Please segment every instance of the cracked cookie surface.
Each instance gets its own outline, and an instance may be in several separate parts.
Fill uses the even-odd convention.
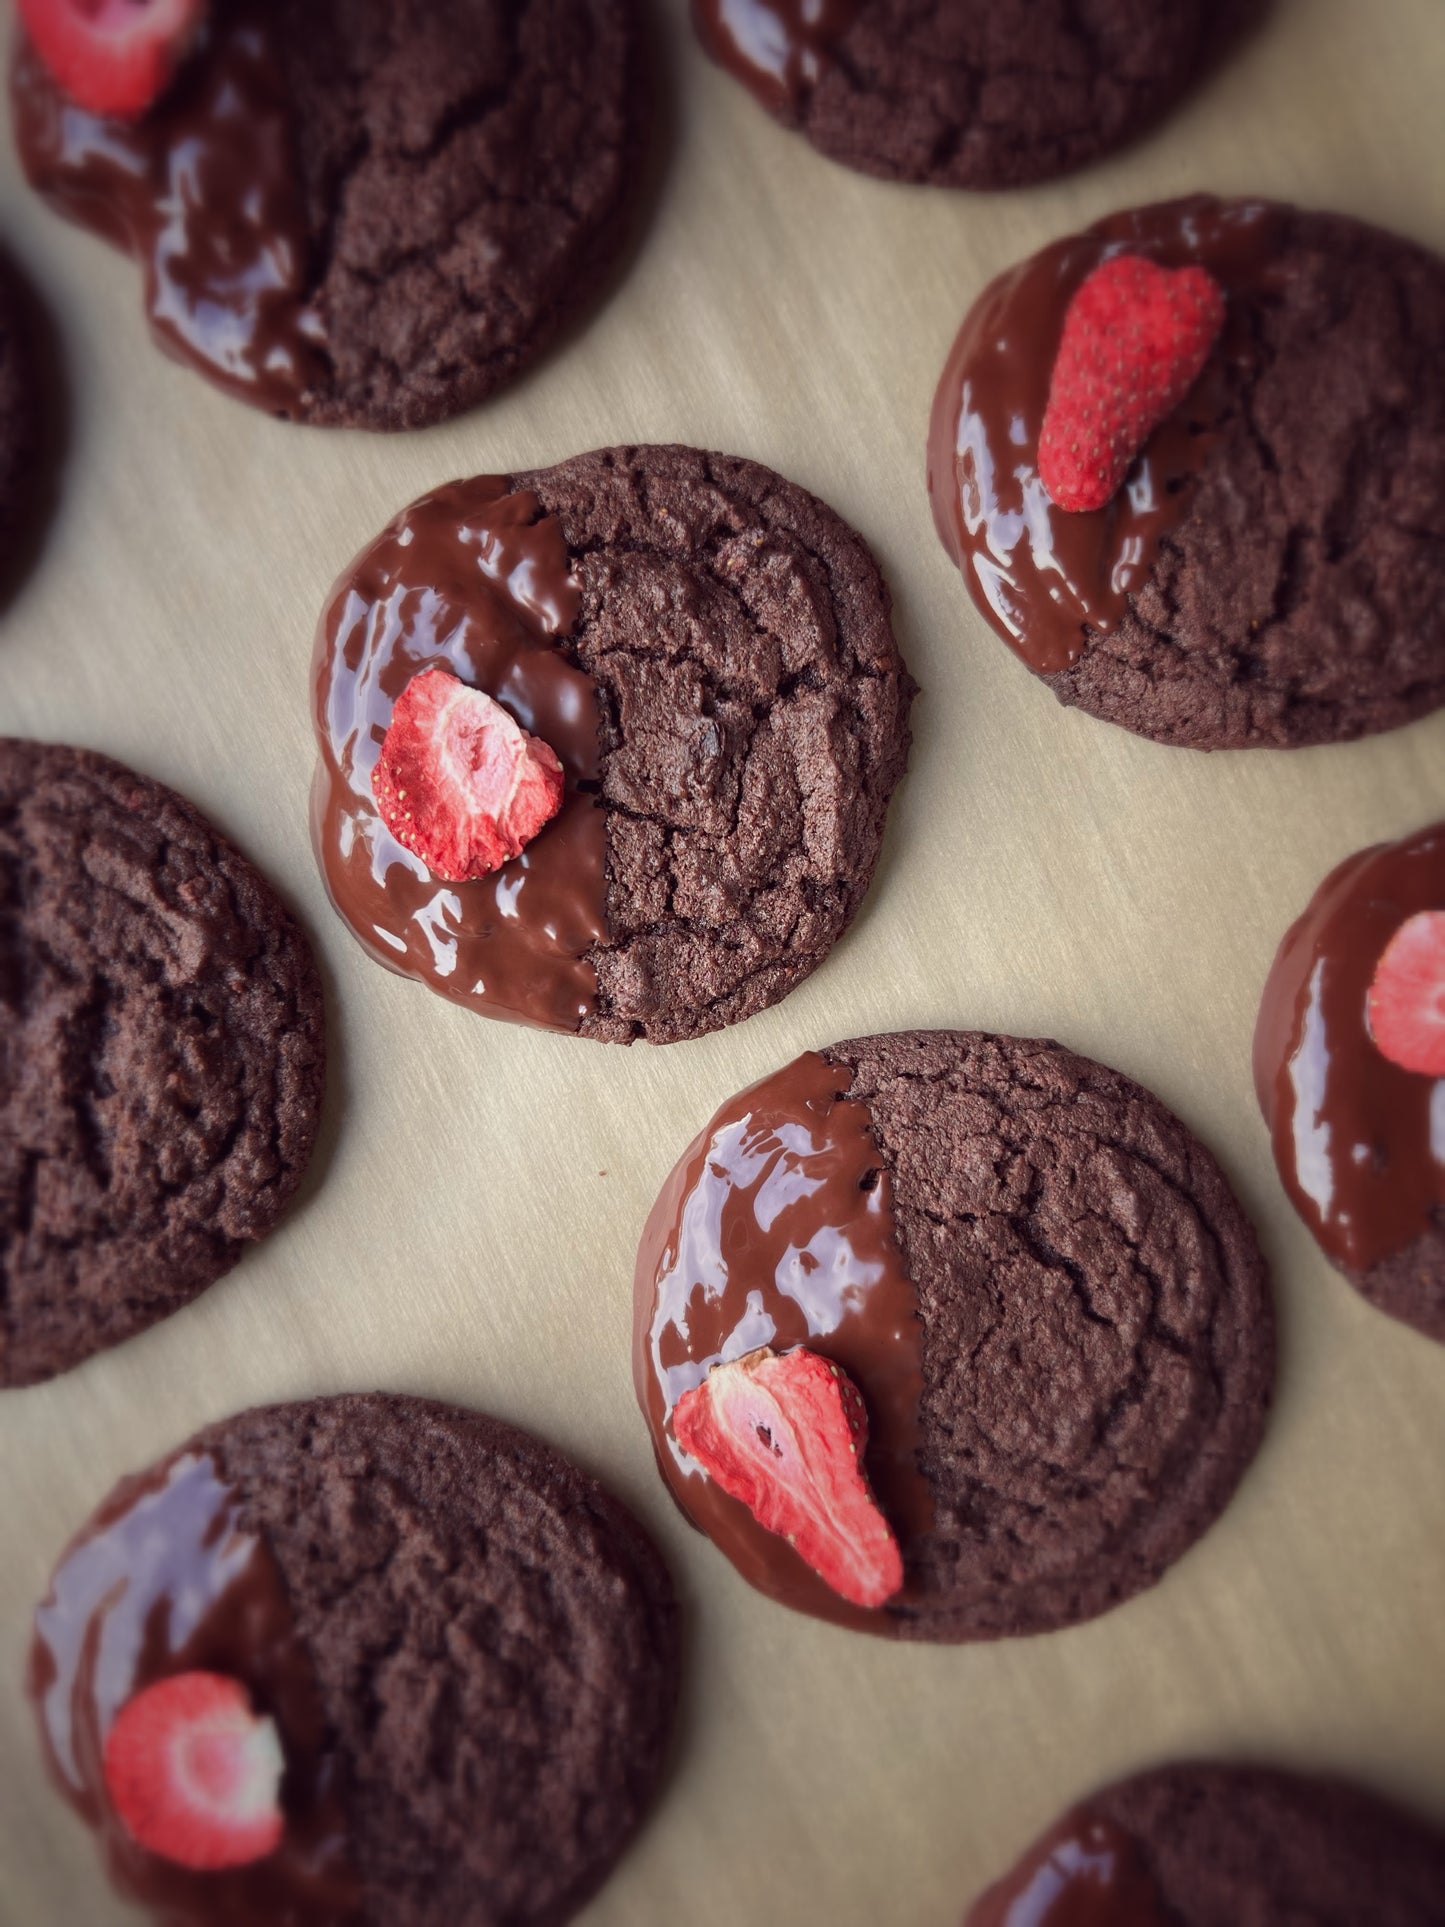
[[[210,1453],[239,1496],[241,1520],[270,1547],[319,1688],[365,1920],[389,1927],[491,1927],[562,1922],[599,1886],[639,1825],[658,1787],[678,1694],[679,1627],[671,1582],[650,1540],[628,1511],[583,1472],[538,1440],[482,1415],[414,1398],[375,1394],[325,1399],[246,1412],[198,1435],[191,1448]]]
[[[317,1128],[325,1070],[321,988],[308,942],[265,880],[191,805],[164,787],[88,750],[0,739],[0,1387],[47,1379],[177,1310],[230,1268],[277,1221],[305,1171]]]
[[[512,480],[557,516],[582,589],[575,657],[597,683],[601,712],[601,797],[607,813],[607,942],[590,953],[599,983],[598,1009],[582,1025],[583,1035],[664,1042],[704,1034],[774,1004],[819,965],[855,917],[877,865],[888,801],[906,766],[912,686],[892,637],[889,593],[865,542],[820,500],[754,462],[676,447],[607,450]]]
[[[1198,748],[1283,747],[1349,740],[1403,724],[1445,703],[1445,376],[1437,346],[1445,334],[1445,262],[1402,239],[1342,217],[1280,208],[1280,233],[1266,291],[1248,305],[1245,346],[1214,371],[1223,393],[1211,448],[1181,522],[1162,539],[1153,573],[1110,633],[1088,632],[1087,646],[1071,669],[1047,678],[1060,700],[1161,742]]]
[[[903,1548],[917,1601],[902,1634],[960,1640],[1044,1631],[1088,1618],[1154,1583],[1223,1510],[1258,1445],[1272,1392],[1275,1332],[1265,1266],[1253,1232],[1214,1158],[1155,1097],[1125,1076],[1055,1045],[973,1032],[898,1033],[839,1044],[821,1054],[854,1074],[847,1096],[865,1103],[893,1186],[894,1224],[922,1317],[921,1467],[932,1490],[936,1517],[925,1541]]]
[[[801,11],[785,4],[721,7],[716,0],[694,0],[694,16],[705,45],[782,119],[830,158],[882,178],[966,188],[1004,188],[1048,179],[1084,165],[1143,131],[1186,87],[1208,51],[1217,13],[1197,0],[864,0]],[[760,22],[734,41],[730,22],[755,12]],[[779,48],[792,48],[783,76]]]
[[[156,106],[137,124],[98,121],[66,106],[33,52],[22,42],[13,79],[19,144],[30,180],[64,212],[127,247],[145,262],[149,315],[165,345],[256,406],[314,424],[409,430],[460,413],[515,377],[590,300],[623,245],[646,140],[647,111],[638,15],[632,0],[366,0],[218,0],[200,48]]]

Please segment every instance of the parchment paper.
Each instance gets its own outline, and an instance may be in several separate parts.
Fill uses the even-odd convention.
[[[655,1529],[686,1600],[689,1674],[673,1773],[653,1819],[587,1918],[620,1927],[768,1922],[943,1927],[1058,1809],[1105,1778],[1173,1755],[1227,1753],[1344,1770],[1445,1816],[1445,1351],[1368,1308],[1328,1268],[1281,1194],[1250,1088],[1249,1043],[1257,994],[1277,940],[1328,867],[1357,847],[1445,816],[1445,714],[1358,747],[1204,756],[1156,747],[1056,706],[977,618],[931,530],[922,472],[932,384],[966,304],[1004,265],[1120,205],[1200,189],[1271,194],[1357,213],[1445,250],[1445,14],[1433,0],[1279,0],[1271,24],[1145,145],[1061,184],[1004,198],[887,187],[839,170],[775,127],[697,53],[676,0],[665,24],[676,113],[652,224],[624,283],[591,325],[499,401],[444,429],[394,440],[287,428],[225,399],[151,348],[133,265],[47,214],[0,151],[0,225],[57,312],[73,387],[73,439],[58,523],[26,590],[0,622],[0,729],[100,747],[183,789],[288,892],[318,943],[331,994],[333,1065],[325,1138],[300,1207],[276,1235],[188,1311],[45,1388],[0,1395],[0,1919],[9,1927],[106,1927],[135,1917],[108,1896],[88,1839],[44,1783],[20,1682],[30,1613],[63,1542],[113,1483],[208,1421],[249,1404],[344,1388],[396,1388],[476,1405],[539,1430],[605,1478]],[[630,1265],[645,1211],[677,1153],[725,1095],[806,1048],[878,1028],[957,1024],[1056,1036],[1147,1082],[1215,1147],[1255,1216],[1274,1266],[1284,1336],[1278,1404],[1263,1450],[1227,1515],[1155,1591],[1076,1631],[988,1647],[896,1648],[794,1616],[756,1596],[675,1513],[656,1476],[628,1377]],[[626,1052],[483,1021],[370,964],[327,907],[308,846],[308,664],[315,618],[334,574],[401,504],[452,475],[542,464],[602,443],[676,439],[756,457],[823,495],[873,543],[893,587],[901,647],[921,686],[914,751],[869,905],[835,957],[781,1007],[703,1043]]]

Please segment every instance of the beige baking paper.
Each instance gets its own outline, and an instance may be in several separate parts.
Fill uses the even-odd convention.
[[[62,1543],[117,1478],[239,1406],[346,1388],[389,1387],[480,1406],[546,1434],[625,1495],[665,1546],[686,1605],[687,1683],[674,1767],[651,1823],[586,1918],[610,1926],[944,1927],[1055,1811],[1106,1777],[1178,1754],[1237,1754],[1350,1771],[1445,1818],[1445,1351],[1368,1308],[1330,1270],[1284,1202],[1251,1093],[1248,1049],[1257,994],[1278,937],[1327,869],[1354,848],[1445,816],[1445,716],[1352,748],[1205,756],[1153,746],[1057,706],[975,615],[932,532],[922,474],[931,388],[963,311],[989,278],[1028,251],[1121,205],[1207,187],[1339,207],[1445,250],[1445,13],[1438,0],[1280,0],[1269,27],[1144,146],[1059,185],[1002,197],[890,188],[839,170],[775,127],[697,53],[676,0],[666,24],[674,126],[659,202],[630,274],[591,326],[499,401],[442,430],[392,439],[287,428],[222,397],[149,345],[134,266],[41,209],[3,141],[0,226],[57,311],[74,392],[73,440],[59,519],[39,566],[0,626],[0,728],[105,749],[193,796],[289,892],[319,946],[331,996],[333,1064],[324,1141],[300,1206],[276,1235],[190,1310],[50,1386],[0,1395],[0,1919],[6,1927],[103,1927],[137,1918],[107,1895],[88,1838],[45,1786],[20,1685],[29,1616]],[[959,1024],[1058,1037],[1148,1083],[1215,1147],[1257,1221],[1274,1267],[1284,1337],[1278,1403],[1262,1452],[1225,1517],[1152,1593],[1080,1629],[1027,1641],[961,1649],[892,1647],[795,1616],[755,1595],[677,1515],[656,1476],[629,1380],[629,1274],[643,1216],[673,1158],[725,1095],[809,1047],[874,1029]],[[874,544],[894,592],[899,642],[921,686],[913,757],[868,906],[835,957],[781,1007],[700,1044],[624,1051],[486,1022],[369,963],[327,907],[308,846],[308,665],[314,620],[333,576],[401,504],[453,475],[542,465],[602,443],[674,439],[756,457],[824,496]]]

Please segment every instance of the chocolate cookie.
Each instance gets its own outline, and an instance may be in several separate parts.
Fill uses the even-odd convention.
[[[324,1077],[323,998],[309,943],[262,877],[189,803],[162,786],[90,751],[0,738],[0,1387],[22,1386],[57,1374],[179,1309],[230,1268],[279,1218],[305,1170],[316,1132]]]
[[[35,496],[45,494],[50,478],[38,475],[43,447],[42,406],[47,385],[37,347],[35,306],[12,261],[0,250],[0,601],[13,585],[35,518]]]
[[[455,1000],[492,1015],[621,1043],[695,1038],[774,1004],[820,963],[857,913],[877,861],[888,800],[906,765],[911,685],[891,634],[888,591],[863,540],[813,496],[748,461],[668,446],[602,450],[542,471],[454,483],[410,506],[349,568],[335,587],[318,632],[314,714],[321,754],[312,813],[317,853],[333,903],[372,956]],[[458,883],[442,880],[386,828],[372,792],[372,774],[398,698],[415,677],[438,666],[494,697],[559,756],[567,784],[560,812],[519,856],[489,875]]]
[[[1119,214],[1048,249],[994,283],[967,317],[936,392],[928,455],[934,521],[983,615],[1063,702],[1162,742],[1205,749],[1344,741],[1403,724],[1445,701],[1445,371],[1435,348],[1445,332],[1445,263],[1407,242],[1345,218],[1270,203],[1198,198]],[[1052,504],[1038,474],[1039,439],[1066,310],[1086,276],[1121,252],[1172,268],[1201,265],[1225,293],[1225,326],[1193,389],[1151,433],[1120,492],[1103,508],[1069,513]]]
[[[1127,142],[1158,118],[1206,62],[1224,29],[1218,16],[1228,13],[1231,28],[1259,8],[1247,0],[1223,8],[1198,0],[836,0],[693,0],[693,21],[704,48],[786,126],[800,129],[821,153],[863,172],[888,179],[967,188],[1005,188],[1070,172]]]
[[[65,100],[31,48],[22,42],[12,77],[17,142],[28,179],[60,211],[133,253],[145,268],[147,313],[161,344],[234,394],[276,415],[317,424],[402,429],[439,421],[471,407],[521,371],[589,301],[625,239],[625,216],[644,146],[645,101],[634,0],[523,0],[508,9],[469,0],[215,0],[204,36],[168,91],[135,123],[94,117]]]
[[[417,1399],[372,1393],[253,1410],[206,1429],[151,1472],[122,1482],[62,1558],[37,1619],[29,1679],[48,1762],[62,1792],[101,1837],[115,1885],[178,1927],[291,1921],[353,1927],[491,1927],[565,1921],[604,1880],[652,1802],[668,1745],[678,1687],[678,1616],[668,1575],[644,1531],[621,1504],[551,1448],[488,1417]],[[212,1675],[240,1686],[250,1715],[270,1721],[285,1764],[279,1787],[280,1831],[271,1850],[219,1871],[196,1872],[172,1856],[184,1843],[184,1814],[160,1812],[165,1850],[147,1850],[122,1819],[116,1717],[144,1691],[179,1675]]]
[[[1098,1614],[1157,1580],[1224,1508],[1258,1444],[1271,1396],[1275,1339],[1266,1272],[1253,1234],[1214,1159],[1155,1098],[1125,1077],[1053,1044],[955,1031],[870,1037],[807,1055],[724,1105],[673,1171],[645,1228],[635,1272],[634,1378],[664,1477],[682,1508],[759,1588],[785,1603],[871,1632],[952,1641],[1046,1631]],[[677,1404],[719,1364],[767,1347],[784,1354],[803,1345],[840,1367],[861,1394],[868,1422],[863,1468],[903,1555],[903,1587],[878,1610],[850,1605],[679,1447],[673,1426]]]
[[[1120,1927],[1270,1927],[1271,1923],[1298,1922],[1327,1927],[1438,1927],[1445,1888],[1445,1836],[1400,1809],[1348,1783],[1252,1767],[1191,1763],[1155,1769],[1102,1790],[1068,1814],[1035,1845],[1007,1878],[978,1897],[964,1927],[1022,1927],[1026,1921],[1108,1921]]]
[[[1405,839],[1360,851],[1330,873],[1282,942],[1264,989],[1252,1048],[1255,1086],[1284,1188],[1328,1258],[1372,1304],[1445,1343],[1445,1088],[1438,1072],[1409,1068],[1389,1058],[1371,1033],[1371,991],[1387,949],[1410,918],[1436,916],[1443,930],[1433,997],[1445,998],[1445,824],[1437,824]]]

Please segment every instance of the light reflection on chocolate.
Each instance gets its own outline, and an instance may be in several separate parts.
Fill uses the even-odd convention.
[[[1166,1927],[1171,1917],[1131,1835],[1084,1807],[1071,1812],[1036,1845],[1013,1872],[982,1895],[970,1910],[963,1927]]]
[[[649,1217],[637,1258],[633,1375],[664,1477],[686,1515],[712,1538],[752,1584],[788,1605],[864,1630],[887,1631],[890,1612],[908,1609],[909,1586],[880,1612],[843,1602],[788,1546],[712,1483],[678,1446],[669,1427],[674,1404],[713,1366],[766,1344],[781,1352],[802,1343],[843,1367],[865,1398],[870,1432],[864,1470],[905,1554],[932,1524],[932,1498],[918,1465],[921,1331],[915,1297],[893,1230],[891,1181],[879,1153],[866,1106],[846,1096],[851,1074],[811,1052],[724,1104],[672,1172]]]
[[[1228,365],[1251,351],[1250,305],[1268,297],[1281,210],[1270,204],[1197,197],[1116,214],[1082,234],[1057,242],[996,280],[975,303],[959,332],[936,391],[930,425],[928,483],[936,530],[989,622],[1036,674],[1056,674],[1076,662],[1093,634],[1108,634],[1151,574],[1161,541],[1188,511],[1192,487],[1230,410]],[[1065,312],[1079,285],[1104,259],[1122,252],[1140,253],[1170,269],[1200,263],[1221,283],[1229,300],[1225,328],[1204,371],[1183,404],[1154,431],[1116,498],[1098,512],[1064,512],[1052,504],[1037,471],[1037,449]]]
[[[100,1835],[115,1886],[177,1927],[356,1927],[361,1915],[333,1754],[310,1661],[296,1633],[280,1573],[266,1545],[241,1525],[238,1502],[208,1454],[186,1451],[150,1473],[124,1481],[62,1557],[35,1623],[28,1682],[48,1763],[60,1791]],[[119,1708],[147,1685],[190,1670],[219,1672],[244,1684],[256,1711],[275,1720],[287,1764],[281,1790],[286,1827],[280,1848],[260,1861],[221,1872],[196,1872],[144,1850],[132,1840],[109,1801],[102,1772],[105,1739]]]
[[[321,755],[313,794],[313,839],[331,900],[365,948],[380,961],[456,1001],[493,1016],[573,1032],[596,1006],[597,979],[587,954],[606,938],[606,816],[597,799],[601,756],[597,688],[565,646],[581,599],[559,525],[529,493],[511,492],[504,477],[483,477],[447,485],[404,510],[343,574],[322,617],[315,656],[315,723]],[[485,879],[444,884],[388,832],[372,797],[371,776],[395,702],[414,675],[439,665],[486,692],[558,753],[567,780],[562,809],[517,858]]]
[[[701,43],[714,60],[748,88],[771,112],[784,114],[796,108],[807,91],[816,84],[834,50],[857,15],[862,0],[693,0],[693,18]]]
[[[294,415],[304,394],[327,379],[324,327],[308,300],[310,249],[291,119],[292,109],[276,43],[285,21],[273,0],[235,0],[220,10],[168,91],[136,122],[95,116],[66,99],[23,38],[11,73],[15,133],[29,182],[60,212],[134,255],[144,268],[148,316],[163,347],[198,366],[227,391],[274,414]]]
[[[1401,841],[1360,851],[1330,873],[1281,943],[1262,996],[1253,1045],[1254,1080],[1282,1180],[1296,1208],[1332,1261],[1359,1273],[1402,1250],[1427,1231],[1445,1206],[1445,1081],[1403,1069],[1381,1054],[1368,1033],[1368,994],[1378,959],[1399,927],[1416,912],[1445,910],[1445,824],[1437,824]]]

